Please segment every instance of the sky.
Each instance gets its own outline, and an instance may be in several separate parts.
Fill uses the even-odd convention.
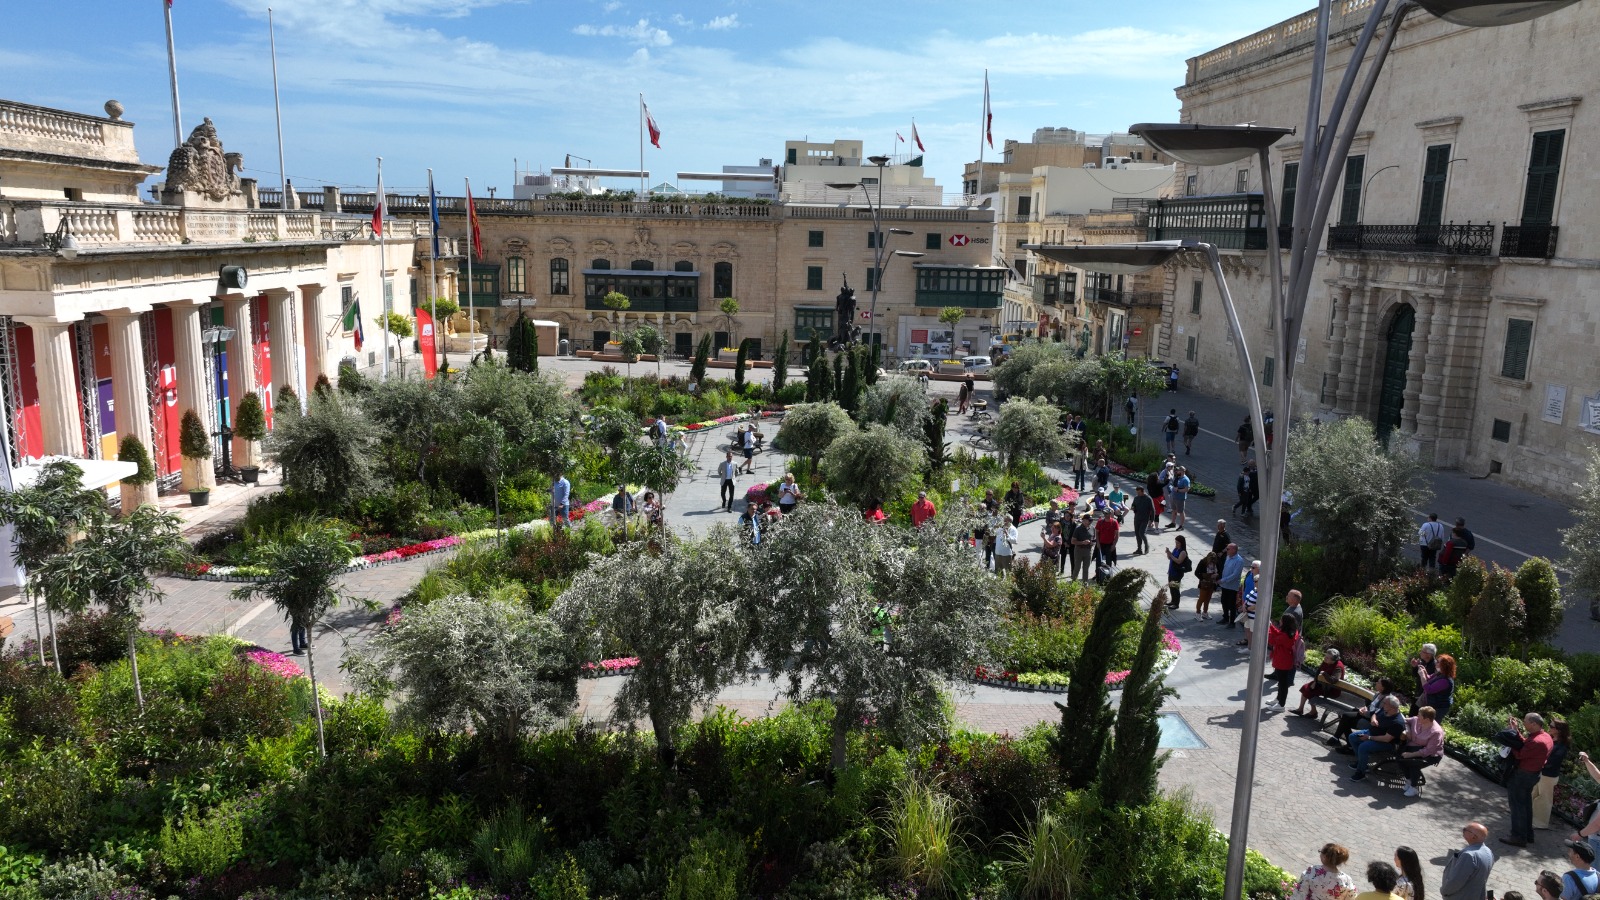
[[[610,169],[639,166],[639,93],[662,132],[660,149],[644,147],[652,184],[692,171],[781,159],[785,140],[862,139],[868,154],[904,152],[913,120],[927,150],[926,169],[948,192],[960,192],[962,165],[977,158],[985,68],[991,84],[994,141],[1029,139],[1038,126],[1063,126],[1100,134],[1143,121],[1176,121],[1186,59],[1310,9],[1309,0],[1167,0],[893,3],[610,0],[273,0],[287,174],[300,190],[372,188],[380,155],[389,191],[424,191],[430,166],[441,194],[459,194],[466,176],[480,197],[492,186],[509,197],[515,167],[537,171],[564,164],[567,153]],[[143,161],[163,166],[173,145],[162,0],[5,0],[0,42],[0,98],[95,114],[113,97],[125,106]],[[210,116],[227,151],[244,153],[245,175],[275,188],[278,172],[266,1],[260,0],[172,0],[184,134]],[[634,181],[605,182],[626,190]]]

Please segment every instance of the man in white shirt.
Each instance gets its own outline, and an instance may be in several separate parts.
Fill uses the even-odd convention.
[[[1420,560],[1422,569],[1437,569],[1437,554],[1449,536],[1448,529],[1440,522],[1436,513],[1430,513],[1427,520],[1419,527],[1418,536]]]
[[[743,471],[749,474],[753,474],[753,460],[755,445],[755,434],[754,425],[749,425],[740,434],[742,440],[741,444],[745,461]]]
[[[739,469],[734,460],[732,451],[728,451],[725,456],[725,460],[719,463],[717,470],[721,484],[721,504],[724,511],[731,512],[735,493],[735,479]]]
[[[1012,516],[1006,515],[1003,519],[1000,527],[996,534],[996,540],[994,552],[995,566],[995,571],[997,575],[1010,570],[1015,554],[1015,548],[1019,538],[1018,532],[1013,523]]]

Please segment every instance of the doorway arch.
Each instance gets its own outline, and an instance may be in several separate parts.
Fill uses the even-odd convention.
[[[1380,440],[1386,443],[1389,437],[1401,424],[1415,321],[1415,309],[1409,305],[1401,305],[1396,310],[1386,331],[1385,352],[1375,429]]]

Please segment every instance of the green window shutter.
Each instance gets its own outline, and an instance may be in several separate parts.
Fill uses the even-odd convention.
[[[1535,133],[1533,137],[1520,225],[1529,226],[1548,225],[1552,223],[1559,179],[1560,164],[1564,141],[1564,130]]]
[[[940,250],[942,247],[942,233],[926,233],[925,250]]]
[[[1427,148],[1417,224],[1431,226],[1442,225],[1442,216],[1452,145],[1435,145]]]
[[[815,248],[824,247],[824,232],[820,230],[812,230],[808,232],[808,246]]]
[[[865,290],[870,291],[875,290],[877,286],[877,270],[869,267],[866,274],[866,281]]]
[[[1500,376],[1511,379],[1523,380],[1527,378],[1533,328],[1533,320],[1509,319],[1507,325],[1506,340]]]
[[[1364,167],[1365,157],[1359,154],[1347,157],[1341,195],[1341,200],[1338,224],[1343,225],[1357,224],[1359,219],[1363,187]]]
[[[819,291],[823,289],[823,268],[820,266],[809,266],[807,269],[807,275],[806,290]]]
[[[1285,163],[1283,173],[1283,182],[1281,190],[1279,221],[1283,224],[1292,224],[1295,208],[1299,163]]]

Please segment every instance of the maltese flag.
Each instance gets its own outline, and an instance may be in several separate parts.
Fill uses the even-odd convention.
[[[650,113],[647,106],[641,99],[641,103],[644,113],[650,141],[653,146],[659,149],[661,147],[660,140],[661,132]]]

